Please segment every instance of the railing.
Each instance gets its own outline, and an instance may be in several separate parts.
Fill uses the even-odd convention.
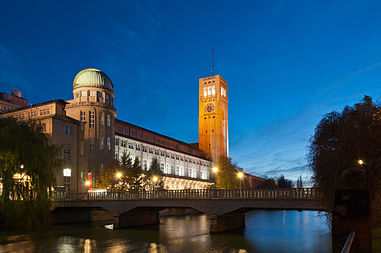
[[[245,199],[250,200],[321,200],[321,195],[317,188],[291,188],[293,189],[264,190],[242,189],[209,189],[187,190],[171,190],[149,191],[138,191],[116,192],[97,193],[93,192],[89,193],[57,193],[54,200],[133,200],[182,200],[186,199],[191,200],[212,200],[216,199],[237,200],[241,200]]]

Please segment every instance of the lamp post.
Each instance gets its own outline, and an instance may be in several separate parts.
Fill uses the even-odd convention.
[[[365,162],[361,159],[360,160],[359,158],[358,163],[361,167],[364,163]]]

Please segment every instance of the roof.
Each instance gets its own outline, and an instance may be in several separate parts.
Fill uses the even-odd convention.
[[[23,110],[28,109],[35,107],[42,106],[53,103],[61,104],[65,105],[68,104],[67,102],[61,99],[55,99],[57,100],[52,100],[36,104],[31,104],[31,105],[18,108],[8,111],[4,112],[6,113],[10,113]]]
[[[92,68],[88,68],[83,70],[78,73],[74,79],[73,84],[73,89],[79,88],[82,87],[91,87],[102,88],[111,91],[113,91],[114,86],[113,85],[110,78],[103,72],[100,70]]]
[[[151,144],[175,151],[195,156],[203,159],[207,159],[206,155],[204,152],[190,144],[184,142],[167,136],[135,125],[115,118],[116,123],[125,126],[130,129],[144,133],[154,136],[155,137],[148,140],[142,137],[136,136],[131,135],[133,134],[118,133],[118,129],[116,125],[116,130],[117,134],[149,144]],[[178,144],[174,147],[169,146],[164,143],[158,142],[158,139],[165,140],[171,142]]]

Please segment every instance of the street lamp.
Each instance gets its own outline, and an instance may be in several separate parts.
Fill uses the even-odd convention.
[[[86,186],[90,186],[91,182],[88,180],[85,182]]]
[[[213,167],[212,170],[213,173],[216,174],[217,174],[218,170],[218,167]]]
[[[122,177],[122,173],[121,172],[117,172],[116,174],[116,178],[119,179]]]
[[[154,187],[153,187],[155,191],[156,185],[157,180],[158,182],[158,177],[157,176],[153,176],[152,178],[153,184]]]
[[[244,175],[245,174],[241,171],[240,170],[237,174],[237,178],[238,177],[240,181],[239,180],[240,184],[240,191],[241,189],[241,182]]]
[[[359,158],[358,163],[361,167],[364,163],[364,161],[360,159]]]

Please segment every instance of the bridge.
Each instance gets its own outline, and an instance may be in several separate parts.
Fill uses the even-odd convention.
[[[294,188],[290,189],[264,190],[241,189],[211,189],[189,190],[174,190],[126,192],[90,193],[65,193],[56,196],[54,203],[56,217],[62,222],[66,221],[70,222],[77,217],[89,217],[88,212],[95,208],[102,208],[118,215],[114,223],[115,227],[125,227],[155,224],[159,224],[159,211],[168,208],[192,208],[202,213],[210,215],[211,223],[210,231],[216,233],[234,229],[243,228],[245,225],[244,216],[245,212],[255,209],[278,210],[324,210],[320,192],[315,188]]]

